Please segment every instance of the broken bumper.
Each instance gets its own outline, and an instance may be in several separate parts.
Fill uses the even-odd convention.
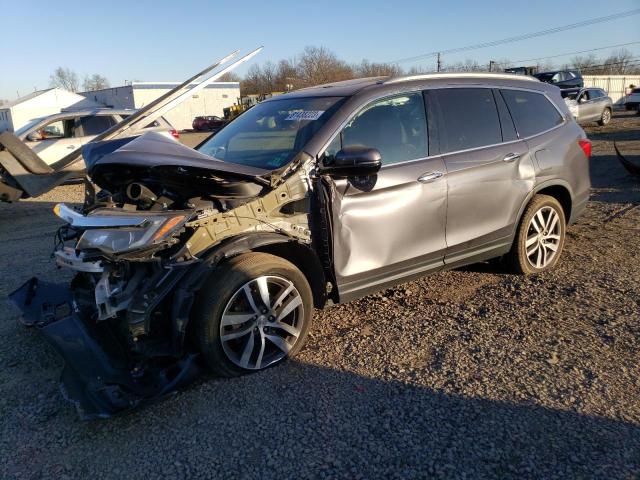
[[[20,308],[23,314],[23,322],[26,326],[35,327],[63,358],[65,363],[61,376],[61,387],[64,397],[75,405],[80,415],[85,419],[107,418],[115,414],[130,410],[144,403],[152,402],[192,381],[199,371],[193,355],[171,362],[167,366],[141,369],[133,368],[125,352],[116,349],[117,342],[109,339],[96,323],[84,318],[68,286],[32,279],[10,295],[10,299]]]

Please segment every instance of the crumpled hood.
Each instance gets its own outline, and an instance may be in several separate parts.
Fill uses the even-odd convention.
[[[110,165],[126,165],[134,167],[188,167],[212,171],[219,173],[230,173],[242,177],[258,177],[270,173],[268,170],[226,162],[208,156],[156,132],[149,132],[123,144],[119,142],[114,146],[119,147],[110,153],[106,153],[107,145],[102,148],[97,144],[91,148],[84,148],[83,153],[89,174],[93,175],[95,171]],[[87,147],[92,147],[90,143]]]
[[[155,132],[150,132],[134,139],[120,139],[87,145],[83,151],[88,173],[93,183],[108,191],[113,192],[133,182],[143,183],[154,191],[171,191],[187,198],[204,195],[211,195],[223,198],[248,198],[256,196],[265,188],[270,186],[269,175],[271,171],[253,167],[222,161],[206,155]]]

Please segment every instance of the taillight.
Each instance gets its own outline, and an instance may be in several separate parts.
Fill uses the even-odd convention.
[[[178,131],[176,129],[172,129],[171,131],[170,129],[170,133],[174,138],[179,139],[180,136]]]
[[[590,158],[592,151],[592,145],[590,141],[585,139],[577,140],[580,147],[583,151],[587,158]]]

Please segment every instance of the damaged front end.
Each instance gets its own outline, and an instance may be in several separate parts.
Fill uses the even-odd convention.
[[[103,148],[95,149],[100,158],[93,158],[89,150],[84,155],[91,159],[91,178],[102,190],[85,204],[82,213],[60,203],[53,211],[67,223],[57,232],[56,263],[76,273],[69,287],[31,279],[11,295],[13,302],[22,310],[25,324],[38,329],[66,361],[61,380],[65,397],[74,403],[84,418],[104,418],[159,398],[193,380],[198,372],[198,350],[191,344],[187,331],[191,309],[200,287],[213,272],[218,262],[237,253],[272,243],[296,242],[307,246],[311,241],[309,226],[309,156],[302,153],[285,169],[269,176],[258,170],[216,161],[156,134],[147,134],[109,152]]]

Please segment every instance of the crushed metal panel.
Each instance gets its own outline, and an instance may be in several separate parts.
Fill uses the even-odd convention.
[[[311,243],[311,233],[309,229],[308,208],[303,212],[297,212],[293,214],[284,214],[280,212],[285,205],[307,198],[310,189],[308,173],[304,165],[302,166],[274,189],[265,195],[226,212],[211,214],[187,224],[197,229],[186,244],[192,255],[196,256],[203,253],[226,238],[243,233],[264,231],[273,232],[281,232],[307,243]]]

